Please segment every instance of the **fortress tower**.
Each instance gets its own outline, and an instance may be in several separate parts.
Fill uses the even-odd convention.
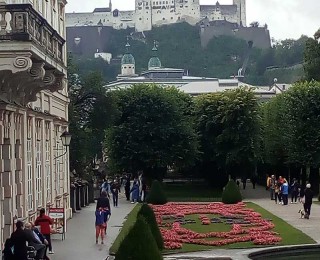
[[[233,0],[233,4],[236,5],[237,5],[237,12],[239,24],[245,27],[246,27],[246,0]]]
[[[135,0],[135,27],[136,31],[148,31],[152,29],[152,0]]]

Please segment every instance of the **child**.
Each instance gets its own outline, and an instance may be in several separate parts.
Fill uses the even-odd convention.
[[[100,235],[101,237],[101,244],[104,244],[104,240],[106,229],[108,219],[109,211],[107,211],[101,207],[97,209],[95,213],[96,219],[95,223],[96,229],[96,244],[98,244],[98,241]]]

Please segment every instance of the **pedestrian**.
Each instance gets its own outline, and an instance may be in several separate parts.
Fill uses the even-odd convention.
[[[242,181],[244,191],[246,189],[247,179],[246,177],[243,177],[241,181]]]
[[[27,243],[29,243],[36,242],[35,238],[31,236],[30,235],[29,233],[25,232],[24,228],[24,224],[23,222],[19,220],[16,224],[16,230],[11,234],[10,241],[10,248],[14,247],[13,254],[13,259],[18,260],[28,260],[28,256]]]
[[[115,179],[111,186],[111,190],[113,199],[113,203],[114,207],[118,207],[118,199],[120,191],[120,185],[118,181],[118,179]]]
[[[271,200],[274,200],[275,198],[275,186],[276,184],[275,175],[271,175],[271,178],[269,180],[268,186],[270,190],[270,194]]]
[[[251,182],[253,187],[254,190],[256,185],[257,179],[257,177],[254,173],[251,178]]]
[[[25,226],[25,230],[24,230],[28,235],[28,236],[32,237],[32,241],[28,243],[28,245],[34,247],[37,252],[36,255],[36,259],[44,259],[46,249],[46,245],[42,243],[40,239],[37,234],[33,232],[32,228],[32,224],[30,223],[26,223]]]
[[[286,179],[285,178],[281,181],[283,182],[281,186],[281,190],[283,205],[288,205],[288,200],[289,186]]]
[[[129,201],[130,201],[130,188],[131,184],[130,181],[131,183],[131,178],[130,174],[127,174],[125,182],[125,192],[126,200]]]
[[[43,208],[41,209],[40,210],[40,214],[37,218],[35,222],[35,226],[40,226],[40,228],[41,232],[45,238],[48,242],[49,255],[50,254],[54,254],[54,252],[52,248],[51,235],[51,225],[53,225],[53,221],[50,217],[45,214],[45,209]]]
[[[311,189],[311,185],[309,182],[306,186],[306,189],[304,191],[304,195],[303,202],[305,213],[305,218],[308,219],[310,218],[311,210],[313,195],[313,191]]]
[[[269,190],[270,189],[271,179],[270,175],[267,174],[266,186],[266,190]]]
[[[48,256],[47,257],[48,242],[36,226],[32,225],[32,231],[33,231],[36,238],[38,237],[42,243],[46,246],[45,250],[44,259],[46,260],[50,260]]]
[[[133,185],[130,191],[132,199],[131,198],[131,203],[136,203],[139,199],[139,186],[138,181],[136,178],[133,183]]]
[[[290,187],[291,199],[291,204],[293,203],[297,203],[298,194],[299,190],[299,184],[295,178],[294,178],[292,183]]]
[[[104,239],[106,234],[107,226],[107,222],[109,218],[110,212],[107,208],[103,208],[101,207],[97,209],[96,208],[95,217],[96,236],[96,244],[98,244],[99,237],[101,237],[101,244],[104,244]]]
[[[107,194],[107,192],[103,191],[105,192],[102,192],[100,197],[97,200],[96,209],[103,208],[108,208],[110,212],[111,215],[111,211],[109,198]]]

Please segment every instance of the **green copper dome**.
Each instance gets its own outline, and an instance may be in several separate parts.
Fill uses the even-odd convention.
[[[127,54],[123,55],[121,62],[122,65],[129,64],[135,64],[135,60],[132,54]]]
[[[150,69],[161,68],[161,62],[157,55],[157,51],[158,51],[156,44],[156,41],[154,41],[154,46],[152,50],[153,54],[148,63],[148,67],[149,71]]]
[[[151,57],[148,63],[148,68],[151,69],[157,68],[161,68],[161,62],[159,58],[157,57]]]
[[[126,52],[123,56],[121,62],[122,65],[129,64],[135,64],[135,60],[133,56],[130,52],[129,50],[130,46],[129,42],[127,42],[126,47]]]

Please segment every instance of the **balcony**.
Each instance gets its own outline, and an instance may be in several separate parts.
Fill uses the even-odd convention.
[[[0,81],[0,100],[9,103],[15,103],[24,106],[30,102],[35,101],[37,93],[42,90],[49,90],[53,92],[61,89],[65,86],[64,82],[66,74],[66,68],[64,58],[64,47],[65,41],[53,27],[37,12],[33,8],[30,4],[14,4],[12,5],[0,5],[0,77],[3,81]]]

